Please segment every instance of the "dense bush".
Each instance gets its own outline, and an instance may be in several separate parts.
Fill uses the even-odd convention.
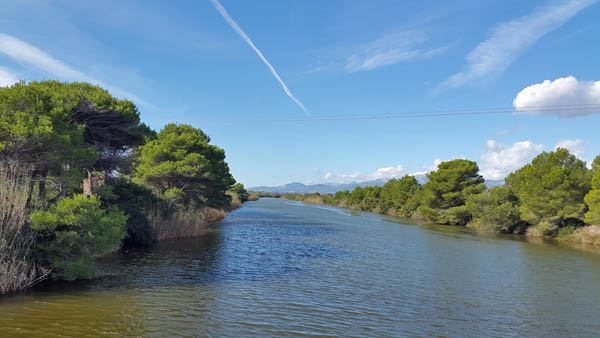
[[[514,228],[518,226],[521,222],[517,197],[511,193],[509,189],[505,187],[494,187],[480,194],[471,195],[466,202],[467,208],[472,216],[472,222],[474,227],[484,230],[503,232],[512,232]]]
[[[383,212],[390,210],[406,215],[408,211],[405,207],[407,202],[415,193],[419,188],[419,184],[413,176],[407,175],[399,179],[393,179],[385,183],[381,190],[380,197],[380,205]]]
[[[248,201],[249,197],[249,193],[248,192],[244,187],[244,185],[240,183],[235,183],[230,190],[232,192],[237,195],[237,196],[242,203]]]
[[[168,217],[174,210],[167,202],[161,200],[153,194],[151,190],[124,178],[109,180],[108,184],[99,189],[98,194],[105,208],[122,210],[127,217],[127,234],[124,240],[124,245],[147,246],[152,244],[156,241],[157,235],[153,226],[148,219],[148,214],[153,213],[161,213],[164,217]]]
[[[93,196],[89,198],[82,195],[76,195],[71,198],[64,198],[46,210],[37,211],[32,215],[31,228],[37,231],[41,241],[39,245],[41,263],[52,268],[52,276],[57,279],[73,280],[92,278],[95,272],[94,258],[120,248],[121,240],[126,236],[126,225],[127,217],[120,211],[114,210],[108,211],[101,209],[101,201]]]

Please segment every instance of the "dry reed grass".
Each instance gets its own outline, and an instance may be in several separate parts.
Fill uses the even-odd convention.
[[[190,238],[205,235],[211,228],[215,224],[222,220],[226,216],[226,211],[212,208],[203,208],[201,209],[193,210],[177,211],[167,217],[163,217],[159,215],[153,214],[148,215],[148,219],[155,229],[157,236],[157,240],[175,239]]]
[[[600,225],[592,225],[577,229],[570,235],[563,239],[568,242],[577,243],[594,246],[600,247]]]
[[[44,279],[50,272],[34,263],[34,254],[36,242],[36,233],[29,228],[29,214],[26,208],[28,196],[28,189],[31,178],[32,169],[13,162],[8,163],[0,163],[0,294],[3,294],[23,290]]]

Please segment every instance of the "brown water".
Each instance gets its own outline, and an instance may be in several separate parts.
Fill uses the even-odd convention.
[[[600,333],[600,255],[547,244],[530,243],[507,236],[477,233],[460,227],[417,226],[406,221],[368,213],[351,213],[345,210],[274,199],[262,199],[231,213],[215,232],[201,239],[162,243],[151,249],[120,253],[101,261],[103,277],[94,281],[51,284],[26,293],[0,299],[0,337],[168,336],[231,337],[256,336],[340,336],[353,337],[430,336],[490,337],[531,336],[541,337],[596,336]]]

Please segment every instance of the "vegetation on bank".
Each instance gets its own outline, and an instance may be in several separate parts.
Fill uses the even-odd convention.
[[[193,126],[170,123],[157,133],[141,122],[138,109],[132,102],[115,98],[102,88],[84,83],[63,83],[55,81],[18,83],[0,90],[0,294],[21,290],[47,277],[70,280],[93,277],[95,258],[128,245],[150,245],[161,239],[197,236],[206,232],[209,225],[221,219],[232,206],[232,199],[242,203],[250,197],[241,184],[236,184],[229,171],[223,149],[211,144],[208,135]],[[92,196],[82,196],[84,178],[100,178],[98,186],[91,185]]]
[[[412,175],[390,180],[384,186],[358,187],[351,191],[341,191],[334,194],[283,194],[284,198],[319,204],[324,204],[353,209],[421,219],[440,224],[467,226],[482,230],[509,233],[525,233],[530,235],[589,244],[600,244],[600,200],[600,155],[595,159],[590,169],[586,168],[586,163],[560,147],[555,151],[541,153],[528,164],[512,173],[506,178],[504,186],[487,188],[475,162],[463,159],[458,159],[441,163],[438,168],[427,175],[428,181],[421,186]]]

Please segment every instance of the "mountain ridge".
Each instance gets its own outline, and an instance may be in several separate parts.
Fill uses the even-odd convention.
[[[277,186],[259,186],[248,188],[248,190],[260,192],[279,193],[293,193],[308,194],[317,192],[321,194],[334,193],[340,191],[349,190],[351,191],[358,186],[362,187],[371,186],[383,186],[389,179],[378,179],[369,181],[345,183],[330,183],[310,184],[306,184],[299,182],[293,182]],[[504,180],[486,180],[485,183],[488,187],[500,186],[504,184]],[[423,174],[414,176],[421,185],[427,182],[427,177]]]

